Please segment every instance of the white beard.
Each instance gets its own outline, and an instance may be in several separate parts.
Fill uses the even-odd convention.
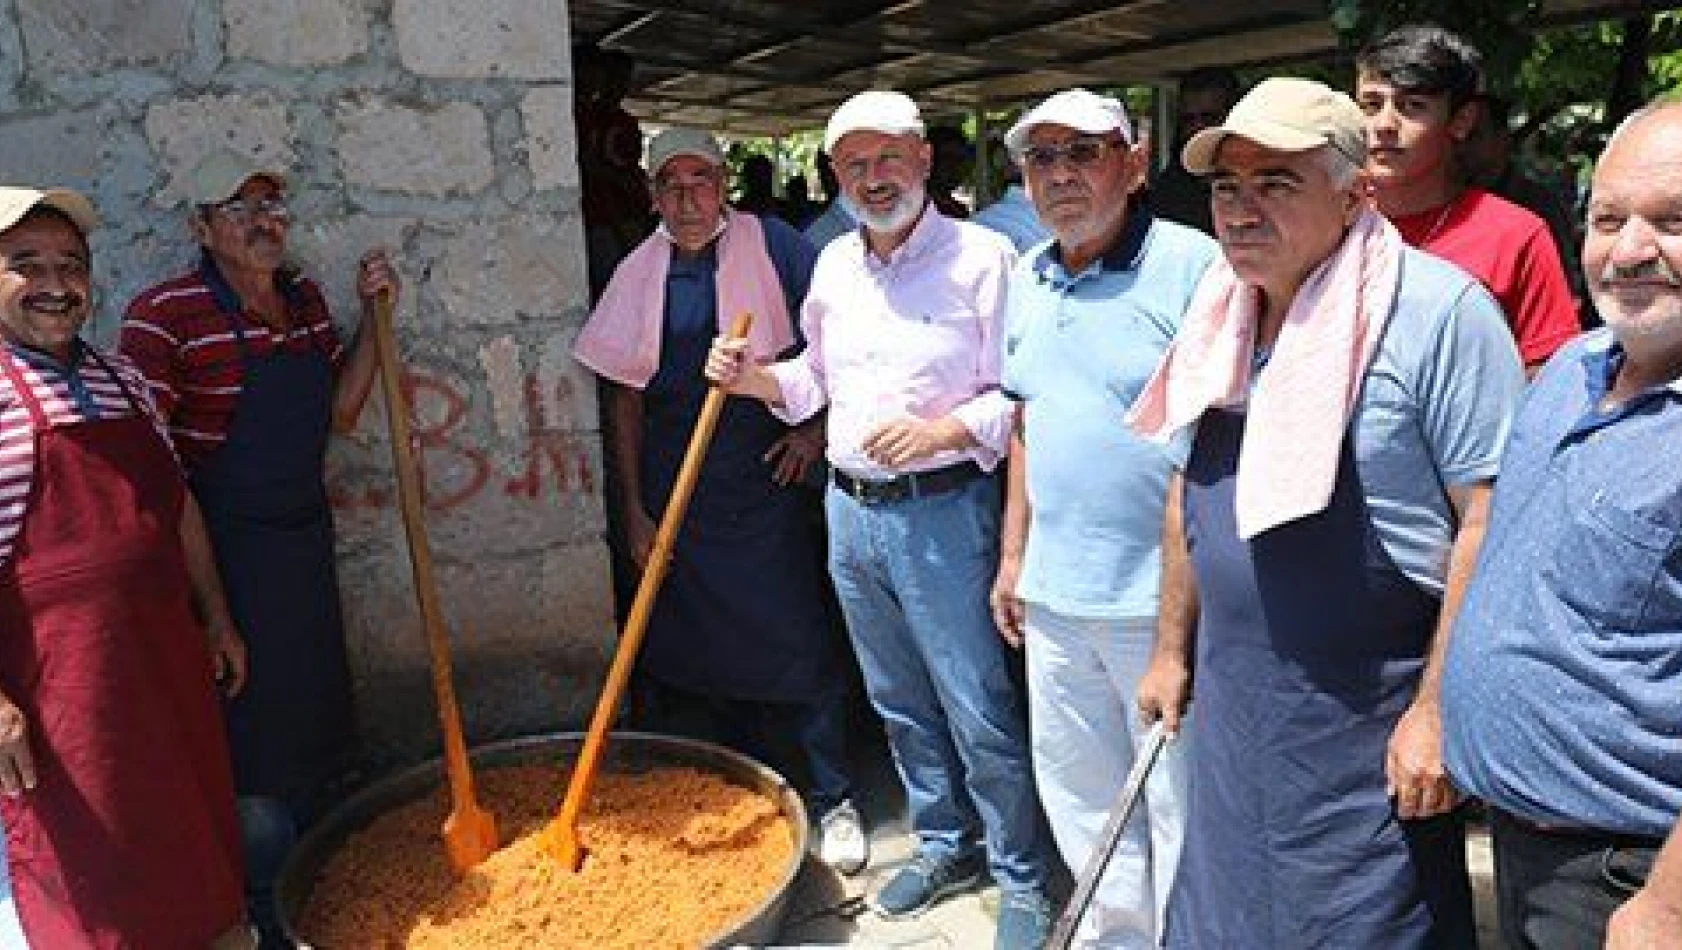
[[[874,232],[892,234],[908,228],[916,219],[926,201],[926,188],[920,185],[902,193],[899,199],[889,211],[883,214],[872,214],[866,211],[845,194],[841,198],[847,211],[859,222]]]

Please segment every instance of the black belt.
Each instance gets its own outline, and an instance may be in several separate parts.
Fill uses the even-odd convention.
[[[1563,827],[1540,824],[1506,811],[1492,808],[1491,813],[1494,821],[1505,826],[1500,832],[1521,838],[1526,837],[1554,842],[1577,851],[1598,852],[1599,876],[1602,882],[1617,892],[1626,896],[1633,894],[1645,886],[1657,856],[1664,843],[1662,838],[1642,835],[1602,831],[1578,827]]]
[[[1568,839],[1599,847],[1630,849],[1648,849],[1656,851],[1665,843],[1663,838],[1630,833],[1614,832],[1578,826],[1545,824],[1536,822],[1503,809],[1491,808],[1492,812],[1500,819],[1528,834],[1557,839]]]
[[[932,496],[952,491],[986,474],[974,461],[968,461],[929,471],[903,474],[887,480],[873,480],[857,478],[837,468],[832,471],[835,485],[864,504],[891,503],[913,498]]]

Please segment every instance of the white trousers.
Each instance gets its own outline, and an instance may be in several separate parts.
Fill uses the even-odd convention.
[[[1149,660],[1154,634],[1155,618],[1105,619],[1070,617],[1031,603],[1026,608],[1026,642],[1033,766],[1040,797],[1060,853],[1077,876],[1082,872],[1119,797],[1147,730],[1137,713],[1136,688]],[[1183,734],[1166,748],[1150,774],[1144,797],[1129,822],[1075,939],[1078,947],[1153,950],[1161,945],[1167,902],[1183,838],[1186,791]]]

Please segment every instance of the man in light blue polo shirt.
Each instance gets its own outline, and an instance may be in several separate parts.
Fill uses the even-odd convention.
[[[1053,96],[1023,116],[1005,140],[1026,175],[1040,219],[1055,236],[1019,261],[1010,286],[1003,385],[1019,401],[999,570],[991,599],[1002,636],[1027,651],[1034,773],[1056,842],[1072,868],[1086,864],[1143,738],[1133,691],[1149,657],[1156,611],[1164,495],[1174,457],[1126,430],[1121,418],[1165,351],[1205,266],[1216,254],[1215,242],[1194,231],[1129,208],[1149,161],[1118,101],[1075,88]],[[1082,930],[1086,946],[1155,948],[1179,849],[1184,773],[1173,751],[1154,770],[1143,811],[1132,822]]]
[[[1446,758],[1453,780],[1491,806],[1501,933],[1512,948],[1682,947],[1682,841],[1673,830],[1682,811],[1682,231],[1682,103],[1672,102],[1637,112],[1614,135],[1596,169],[1582,257],[1589,289],[1607,327],[1563,347],[1538,376],[1512,429],[1493,503],[1488,536],[1452,642],[1443,687]]]

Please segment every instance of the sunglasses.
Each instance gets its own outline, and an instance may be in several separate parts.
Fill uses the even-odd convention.
[[[1078,138],[1060,145],[1036,145],[1023,148],[1017,154],[1017,160],[1020,165],[1044,171],[1051,169],[1061,160],[1066,159],[1073,167],[1088,168],[1098,163],[1112,150],[1126,147],[1124,143],[1118,140],[1099,138]]]

